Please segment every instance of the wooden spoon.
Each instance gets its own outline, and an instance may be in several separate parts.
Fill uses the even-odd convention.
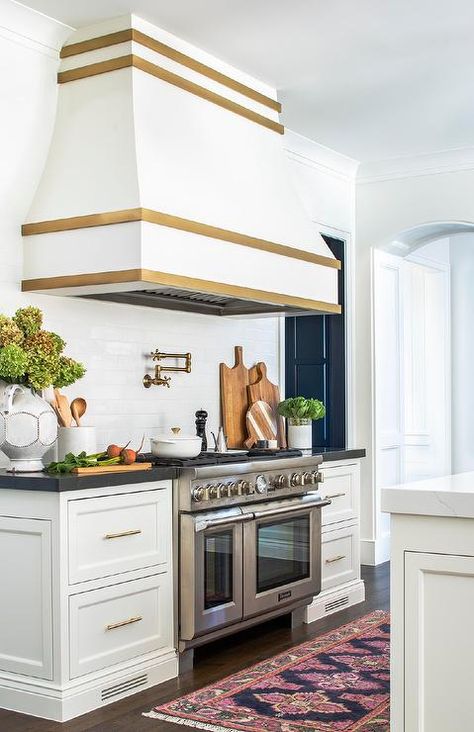
[[[77,427],[80,427],[80,420],[86,412],[87,406],[87,401],[83,398],[75,398],[71,403],[70,408],[73,418],[76,423]]]
[[[58,388],[55,388],[54,392],[56,397],[57,410],[61,418],[63,426],[68,428],[71,427],[72,421],[72,416],[71,411],[67,397],[61,394]]]

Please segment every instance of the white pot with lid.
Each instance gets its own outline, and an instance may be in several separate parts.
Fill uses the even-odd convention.
[[[179,458],[183,459],[196,457],[200,454],[202,446],[202,438],[194,435],[180,435],[180,427],[173,427],[170,435],[160,435],[154,438],[150,438],[151,447],[151,451],[153,455],[159,458]]]

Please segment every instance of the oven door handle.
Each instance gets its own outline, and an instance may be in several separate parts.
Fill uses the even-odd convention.
[[[195,534],[206,530],[210,528],[235,524],[253,520],[254,517],[252,513],[249,514],[235,515],[218,519],[202,520],[197,520],[195,523]]]
[[[287,514],[308,509],[317,508],[321,508],[332,503],[330,500],[322,499],[317,499],[319,500],[302,502],[300,505],[295,505],[266,510],[258,512],[254,512],[253,517],[256,519],[265,518],[275,516],[282,514]]]

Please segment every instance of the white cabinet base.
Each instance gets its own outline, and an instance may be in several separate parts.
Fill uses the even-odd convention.
[[[60,722],[64,722],[81,715],[107,705],[150,687],[160,684],[178,675],[178,662],[176,653],[172,651],[160,656],[156,656],[113,673],[67,685],[60,690],[45,682],[31,683],[27,681],[9,680],[2,678],[0,684],[0,707],[6,709]]]
[[[171,481],[154,481],[141,484],[51,493],[44,491],[1,490],[0,554],[13,557],[11,564],[0,561],[0,586],[8,590],[0,603],[0,707],[34,716],[63,722],[165,681],[178,675],[178,662],[174,639],[174,616],[171,530],[172,526]]]
[[[321,592],[306,609],[305,614],[305,623],[311,623],[322,618],[349,607],[360,603],[365,600],[365,586],[361,578],[340,586]]]

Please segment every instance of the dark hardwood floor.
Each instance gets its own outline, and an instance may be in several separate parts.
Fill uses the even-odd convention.
[[[0,732],[88,732],[177,732],[187,728],[143,717],[142,712],[149,711],[152,707],[201,687],[313,637],[324,633],[376,609],[389,610],[389,566],[387,562],[375,568],[363,567],[363,577],[366,583],[366,601],[315,623],[291,630],[287,618],[281,618],[200,649],[194,669],[180,677],[63,724],[56,723],[6,711],[0,709]]]

